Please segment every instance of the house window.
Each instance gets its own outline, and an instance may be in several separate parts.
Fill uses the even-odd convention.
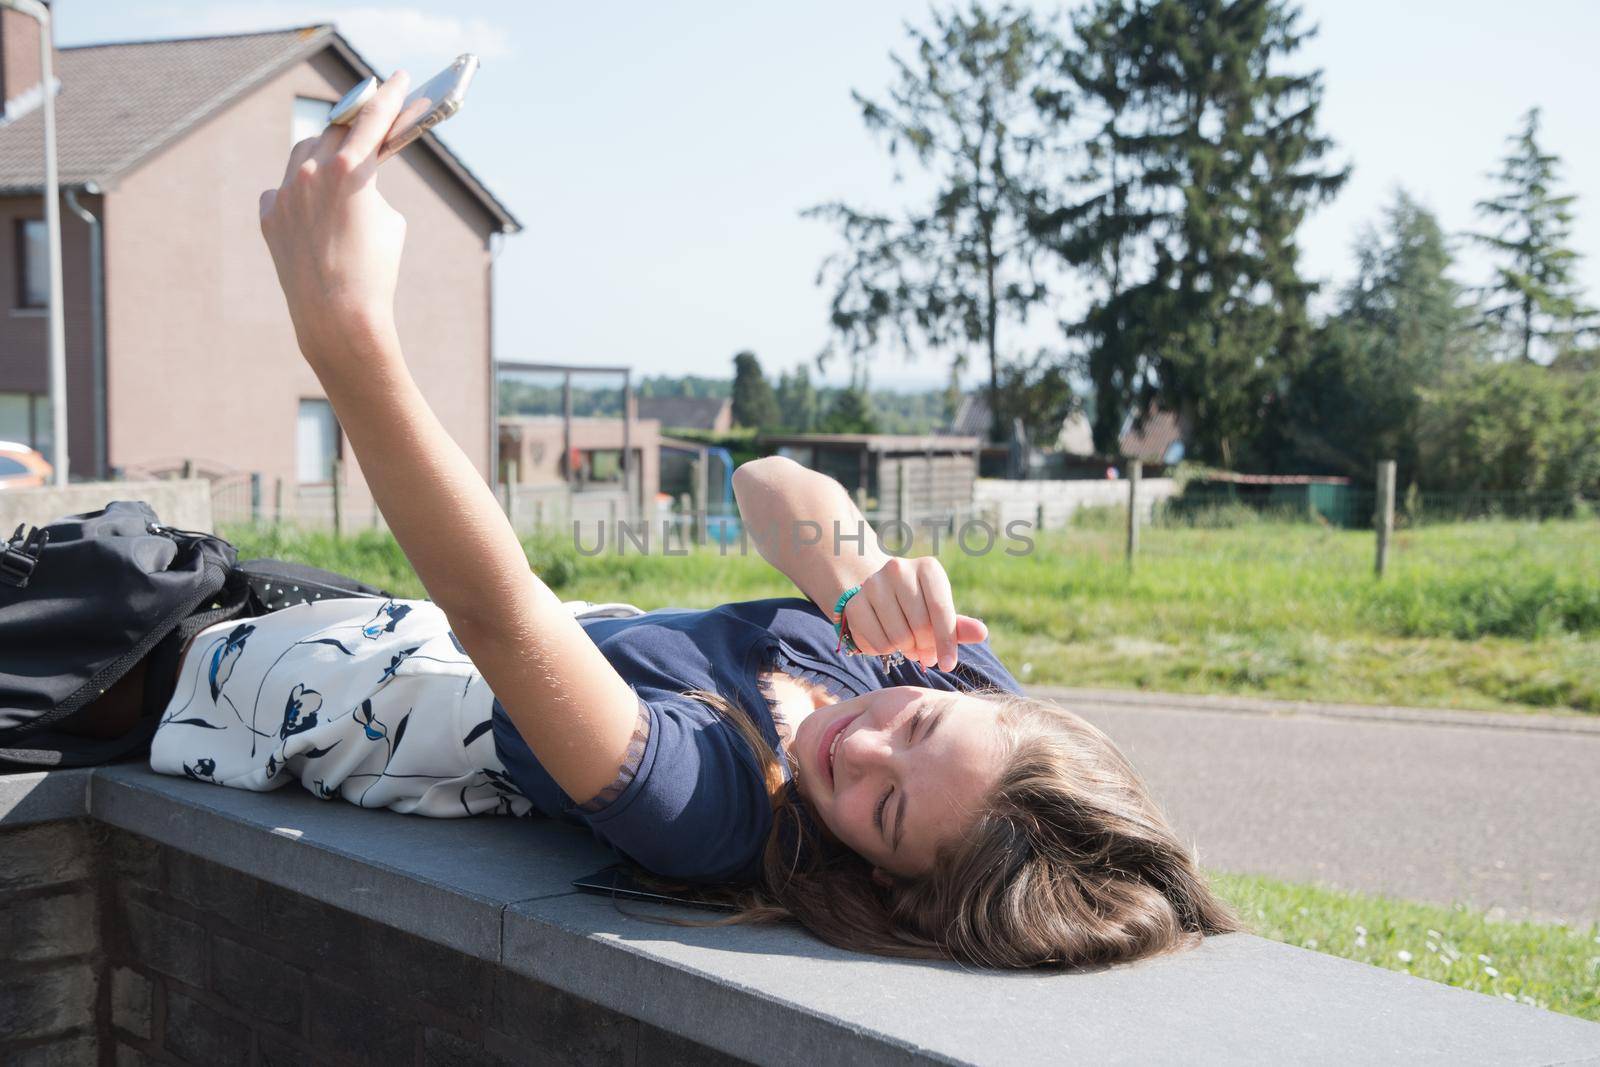
[[[333,103],[329,101],[311,98],[296,97],[294,101],[290,140],[291,146],[311,137],[319,136],[327,126]]]
[[[16,305],[20,308],[45,308],[49,303],[48,251],[47,237],[44,221],[36,219],[23,219],[16,222],[16,255],[18,286]]]
[[[51,416],[47,395],[18,392],[0,392],[0,440],[21,443],[48,456],[50,449]]]
[[[341,456],[341,437],[340,428],[330,403],[324,399],[302,399],[299,404],[297,428],[297,482],[304,484],[326,484],[333,480],[334,463]]]

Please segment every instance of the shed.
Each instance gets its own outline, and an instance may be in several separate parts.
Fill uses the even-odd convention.
[[[837,479],[857,500],[864,494],[869,517],[897,518],[914,524],[925,518],[949,519],[966,514],[971,509],[982,441],[977,436],[869,434],[795,434],[760,436],[759,443],[764,452],[782,455]]]
[[[1182,510],[1229,502],[1243,503],[1262,511],[1295,512],[1319,516],[1328,523],[1346,528],[1365,525],[1370,517],[1358,507],[1357,493],[1349,478],[1340,476],[1244,474],[1224,471],[1210,471],[1187,482],[1181,496],[1173,500],[1169,506]]]

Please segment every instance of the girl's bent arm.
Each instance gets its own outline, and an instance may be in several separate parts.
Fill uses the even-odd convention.
[[[831,615],[835,600],[845,588],[862,583],[890,560],[877,536],[838,481],[784,457],[774,456],[743,463],[733,474],[733,486],[740,517],[762,557],[784,574],[823,611]]]
[[[988,632],[981,621],[956,613],[949,580],[937,557],[902,558],[889,555],[844,488],[835,480],[783,457],[773,456],[745,463],[734,473],[733,484],[741,519],[748,527],[762,557],[783,573],[831,619],[837,598],[849,586],[862,586],[844,609],[851,634],[861,651],[880,654],[898,651],[926,666],[952,670],[957,664],[958,644],[984,640]]]
[[[555,596],[530,570],[523,550],[485,481],[432,412],[405,365],[393,321],[393,299],[405,222],[377,194],[375,153],[405,94],[406,79],[397,73],[348,130],[338,126],[294,148],[282,187],[262,195],[261,223],[285,293],[302,352],[322,383],[381,511],[425,587],[542,765],[573,800],[582,804],[612,782],[625,757],[638,714],[637,698]]]

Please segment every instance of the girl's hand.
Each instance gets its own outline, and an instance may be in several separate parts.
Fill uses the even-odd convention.
[[[979,642],[987,639],[987,627],[979,619],[957,614],[947,574],[936,556],[911,558],[894,557],[862,583],[861,590],[846,603],[844,615],[850,634],[862,652],[879,655],[898,651],[925,666],[950,671],[958,664],[958,644]]]
[[[409,78],[402,70],[386,81],[350,126],[334,126],[293,146],[281,187],[260,194],[260,225],[273,258],[302,352],[318,373],[338,367],[352,349],[351,339],[392,331],[396,283],[405,230],[405,220],[377,193],[377,154],[406,96]]]

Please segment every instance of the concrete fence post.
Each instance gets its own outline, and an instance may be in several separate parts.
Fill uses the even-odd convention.
[[[518,465],[516,460],[508,460],[502,466],[502,470],[504,501],[504,507],[508,520],[514,531],[517,531],[515,493],[515,489],[518,479]]]
[[[1391,539],[1393,534],[1396,472],[1396,460],[1378,462],[1374,523],[1376,530],[1376,544],[1375,573],[1380,579],[1385,575]]]
[[[343,526],[342,517],[342,460],[335,458],[331,464],[332,515],[333,535],[336,540],[341,538]]]
[[[1139,501],[1139,492],[1142,479],[1142,460],[1131,460],[1129,467],[1129,484],[1127,538],[1127,566],[1132,570],[1139,547],[1140,524]]]
[[[690,492],[687,496],[687,512],[689,520],[690,541],[697,546],[706,542],[701,521],[701,517],[708,505],[708,460],[703,454],[691,461]]]
[[[261,520],[262,496],[262,477],[260,472],[250,472],[250,519],[253,524],[258,524]]]
[[[284,520],[284,482],[281,476],[274,479],[274,518],[275,524],[281,524]]]
[[[907,465],[904,459],[897,462],[897,510],[896,517],[898,521],[904,523],[909,527],[913,526],[911,518],[910,487],[907,475]]]

